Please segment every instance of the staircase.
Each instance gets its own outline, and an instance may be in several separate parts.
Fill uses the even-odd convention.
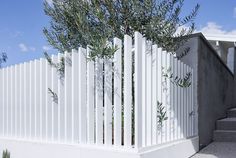
[[[234,108],[227,111],[227,118],[222,119],[217,121],[216,124],[216,131],[215,129],[213,139],[214,141],[223,142],[236,142],[236,108]]]

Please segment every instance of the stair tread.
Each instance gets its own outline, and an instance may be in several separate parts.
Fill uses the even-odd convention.
[[[235,111],[236,113],[236,108],[231,108],[233,109],[229,109],[228,111],[233,112]]]
[[[214,132],[223,132],[221,133],[225,132],[232,133],[236,133],[236,130],[214,130]]]
[[[229,121],[236,121],[236,117],[228,117],[230,118],[226,118],[218,120],[219,122],[226,121],[226,122]]]

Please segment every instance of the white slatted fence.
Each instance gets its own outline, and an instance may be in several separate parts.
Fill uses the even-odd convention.
[[[197,135],[196,115],[194,103],[193,84],[185,88],[178,86],[176,77],[185,78],[187,73],[193,73],[192,69],[175,58],[172,54],[165,51],[144,38],[140,33],[136,32],[134,39],[126,34],[123,40],[115,38],[112,44],[118,48],[112,59],[99,59],[91,60],[88,58],[91,51],[89,47],[85,48],[80,48],[64,54],[52,55],[52,61],[57,64],[64,61],[64,76],[56,68],[51,66],[44,58],[0,69],[0,106],[1,116],[0,133],[1,137],[17,138],[21,139],[39,141],[59,142],[73,144],[88,144],[112,146],[119,146],[140,148],[170,142],[185,138],[189,138]],[[163,121],[161,126],[159,121],[158,102],[161,103],[163,110],[166,114],[167,119]],[[192,76],[189,81],[193,82]]]

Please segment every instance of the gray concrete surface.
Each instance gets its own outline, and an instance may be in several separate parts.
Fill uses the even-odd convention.
[[[203,149],[198,153],[191,158],[236,158],[236,143],[228,142],[214,142],[210,144],[210,145]]]
[[[189,36],[189,40],[186,44],[187,47],[190,47],[190,52],[180,60],[194,68],[194,80],[195,98],[197,98],[194,104],[199,108],[195,111],[198,111],[198,116],[199,138],[200,148],[204,147],[213,141],[213,132],[216,128],[216,121],[222,118],[226,117],[226,111],[235,105],[233,101],[234,81],[234,76],[230,70],[220,58],[217,53],[210,44],[204,37],[201,33]]]

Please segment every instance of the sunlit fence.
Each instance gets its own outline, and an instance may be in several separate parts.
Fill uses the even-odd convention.
[[[59,73],[57,69],[49,65],[46,59],[41,59],[23,63],[5,68],[0,69],[0,135],[7,138],[50,142],[58,142],[72,144],[83,144],[108,145],[116,147],[135,148],[140,148],[192,137],[197,135],[196,114],[194,103],[193,78],[193,70],[188,66],[184,64],[171,54],[164,51],[156,45],[146,40],[140,33],[136,32],[133,39],[127,35],[122,40],[115,38],[112,44],[118,48],[114,55],[114,58],[89,60],[88,58],[90,51],[89,49],[80,48],[69,53],[54,55],[50,56],[54,63],[59,63],[64,57],[65,61],[64,74]]]

